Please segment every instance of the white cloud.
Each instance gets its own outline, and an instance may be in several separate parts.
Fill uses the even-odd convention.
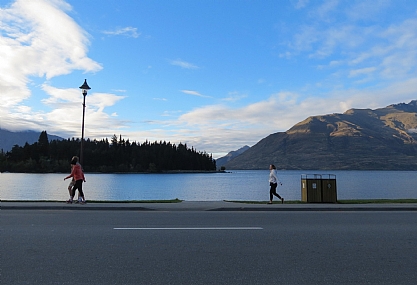
[[[176,59],[178,60],[174,60],[170,61],[170,64],[176,66],[178,66],[185,69],[198,69],[199,67],[191,63],[184,61],[180,60],[182,59]]]
[[[142,34],[137,31],[137,28],[131,27],[125,27],[123,28],[119,28],[114,30],[110,30],[104,31],[102,33],[113,36],[123,36],[137,38]]]
[[[297,94],[282,92],[272,95],[270,98],[244,106],[240,108],[232,108],[226,105],[213,105],[197,108],[179,117],[179,122],[183,123],[189,126],[211,124],[219,125],[225,127],[238,126],[244,129],[250,128],[255,129],[262,125],[264,129],[267,126],[272,126],[277,127],[276,123],[278,119],[282,120],[283,116],[289,116],[283,113],[284,109],[296,104]],[[279,127],[282,129],[288,127],[288,124],[283,124]]]
[[[42,121],[50,126],[47,131],[54,132],[58,132],[64,130],[70,130],[74,135],[78,133],[80,129],[80,124],[82,116],[82,95],[79,89],[74,88],[68,89],[60,89],[45,84],[41,87],[50,97],[41,101],[46,105],[51,107],[52,111],[41,114]],[[126,97],[105,93],[89,93],[86,97],[86,109],[85,107],[86,116],[85,123],[88,128],[85,128],[86,132],[86,136],[93,138],[99,134],[106,133],[111,129],[115,130],[125,127],[127,122],[122,122],[115,119],[117,112],[110,115],[105,112],[105,108],[112,106]]]
[[[211,96],[203,95],[200,93],[196,91],[190,90],[181,90],[182,93],[195,96],[200,97],[207,98],[211,98]]]
[[[294,0],[292,1],[295,9],[301,9],[306,7],[309,2],[309,0],[300,0],[294,1]]]
[[[373,19],[377,18],[380,14],[380,12],[384,11],[392,2],[389,0],[374,0],[370,1],[359,1],[355,2],[351,1],[352,5],[346,11],[348,18],[354,21],[367,20]]]
[[[334,12],[338,6],[340,1],[338,0],[325,0],[316,10],[311,12],[312,17],[314,18],[318,18],[323,21],[328,21],[330,16],[331,17],[332,17]]]
[[[101,66],[86,56],[87,50],[89,44],[88,35],[64,12],[71,8],[66,2],[57,0],[53,1],[42,0],[34,1],[18,0],[7,9],[1,9],[0,19],[1,23],[0,27],[4,27],[1,39],[0,57],[4,60],[7,68],[15,66],[15,72],[24,77],[31,76],[44,76],[48,79],[60,75],[67,74],[76,69],[88,71],[97,71],[101,69]]]
[[[102,69],[101,65],[91,59],[87,55],[89,43],[88,34],[71,18],[66,14],[73,8],[63,0],[39,0],[35,1],[17,0],[8,7],[0,9],[0,94],[2,103],[0,107],[1,128],[16,130],[29,129],[37,130],[44,129],[48,124],[48,130],[52,129],[60,131],[64,129],[79,130],[80,102],[75,101],[80,95],[79,90],[55,88],[46,84],[41,85],[43,89],[50,97],[40,102],[56,109],[49,112],[37,110],[28,106],[26,101],[33,95],[29,87],[29,83],[33,88],[32,80],[36,78],[44,78],[48,80],[57,76],[67,75],[75,70],[81,70],[85,72],[96,72]],[[100,98],[96,104],[86,108],[95,107],[95,113],[100,116],[99,120],[106,119],[102,110],[122,97],[116,99],[111,96],[96,95],[88,96],[91,104],[95,96]]]
[[[369,68],[364,68],[353,70],[350,71],[349,76],[350,77],[355,77],[361,75],[371,74],[371,73],[375,72],[376,68],[374,67],[367,67]]]
[[[222,101],[231,102],[236,102],[241,100],[242,99],[247,97],[247,95],[246,94],[242,94],[236,91],[232,92],[230,92],[227,97],[222,99]]]
[[[375,3],[375,7],[358,1],[343,10],[339,1],[328,1],[311,13],[317,16],[322,15],[313,19],[306,20],[294,35],[288,45],[288,50],[281,52],[282,57],[292,58],[300,56],[317,63],[317,70],[334,70],[333,74],[327,79],[322,79],[322,82],[317,82],[316,86],[323,86],[324,82],[330,82],[335,89],[336,85],[346,86],[362,84],[373,85],[379,84],[386,85],[397,80],[404,80],[414,76],[417,63],[417,18],[411,18],[392,24],[371,21],[366,25],[353,16],[348,8],[357,9],[366,8],[367,13],[378,15],[384,12],[391,2],[382,0]],[[332,11],[337,11],[340,20],[329,25],[326,16]]]
[[[179,110],[175,110],[173,111],[164,111],[162,115],[160,116],[165,117],[175,117],[179,115],[177,114],[180,114],[184,111]],[[154,122],[158,124],[162,122]],[[164,124],[163,122],[162,124]]]

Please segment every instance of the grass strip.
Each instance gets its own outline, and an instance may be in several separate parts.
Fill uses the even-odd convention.
[[[236,203],[251,204],[266,204],[269,202],[267,201],[245,201],[227,200],[223,200],[226,202]],[[306,203],[301,201],[295,200],[293,200],[289,201],[285,200],[284,204],[304,204]],[[281,201],[273,201],[273,204],[281,204]]]
[[[87,200],[87,203],[180,203],[184,200],[179,200],[177,197],[176,199],[168,200],[135,200],[117,201],[109,201],[91,200]]]
[[[384,204],[391,203],[389,204],[408,203],[417,203],[417,199],[362,199],[358,200],[338,200],[338,203],[341,204]]]
[[[413,203],[417,203],[417,199],[352,199],[350,200],[339,200],[338,199],[337,204],[386,204]],[[225,202],[239,203],[248,204],[265,204],[269,202],[267,201],[243,201],[229,200],[225,200]],[[284,204],[307,204],[307,202],[305,202],[298,200],[285,200]],[[281,201],[277,200],[279,201],[273,201],[273,204],[281,204]],[[314,204],[321,204],[319,203],[311,203]]]
[[[87,203],[137,203],[179,203],[184,201],[177,198],[176,199],[166,200],[133,200],[115,201],[111,201],[91,200],[87,200]],[[3,202],[23,202],[21,203],[28,202],[64,202],[66,201],[58,200],[3,200]],[[76,201],[75,199],[74,202]]]

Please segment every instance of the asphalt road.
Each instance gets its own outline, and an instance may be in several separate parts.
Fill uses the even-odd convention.
[[[306,212],[210,211],[109,211],[43,210],[2,210],[0,214],[0,284],[7,284],[264,284],[417,284],[417,211],[344,211],[334,212],[310,211]]]

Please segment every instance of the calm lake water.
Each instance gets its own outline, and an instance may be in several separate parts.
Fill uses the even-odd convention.
[[[242,171],[244,170],[227,173],[169,174],[90,174],[86,173],[86,182],[84,186],[86,200],[120,201],[135,200],[145,200],[178,199],[190,201],[250,200],[257,201],[267,201],[269,197],[269,170]],[[390,199],[417,198],[417,171],[278,171],[279,178],[284,186],[279,186],[277,192],[287,200],[301,200],[301,174],[332,174],[336,175],[338,199]],[[64,200],[68,199],[67,187],[70,181],[62,179],[68,174],[34,174],[0,173],[0,200]]]

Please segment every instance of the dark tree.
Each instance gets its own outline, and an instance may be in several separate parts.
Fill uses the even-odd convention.
[[[48,136],[46,131],[42,131],[39,137],[38,141],[39,155],[44,157],[48,157],[49,155],[49,143]]]

